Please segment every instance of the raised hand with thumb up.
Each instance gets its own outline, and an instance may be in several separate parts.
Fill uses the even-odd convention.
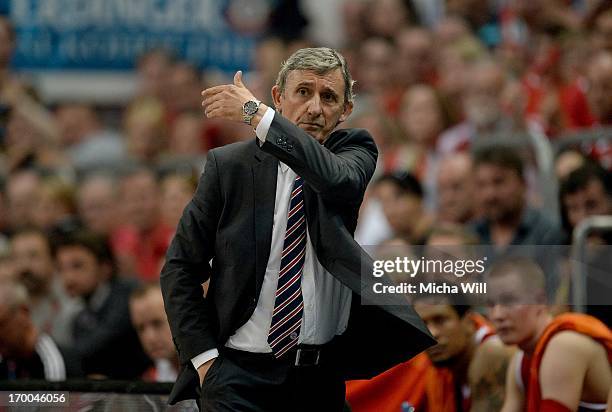
[[[256,127],[266,109],[264,104],[259,105],[259,102],[247,88],[244,84],[242,78],[242,71],[237,71],[233,79],[233,84],[228,84],[211,87],[202,91],[204,112],[208,118],[219,118],[229,120],[249,123],[252,127]],[[255,113],[250,112],[255,111]]]

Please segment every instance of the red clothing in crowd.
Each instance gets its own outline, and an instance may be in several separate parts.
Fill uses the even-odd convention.
[[[134,226],[124,226],[119,228],[112,237],[111,241],[114,253],[120,260],[127,258],[133,262],[134,269],[139,278],[145,281],[152,281],[158,279],[162,260],[164,257],[175,231],[175,229],[162,223],[160,223],[152,229],[144,233],[138,231]]]

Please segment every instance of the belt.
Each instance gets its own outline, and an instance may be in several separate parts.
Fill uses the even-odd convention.
[[[287,356],[293,366],[297,367],[312,366],[318,366],[321,361],[321,356],[324,350],[324,345],[299,345],[293,349],[288,351]]]
[[[271,353],[256,353],[225,347],[220,351],[231,358],[240,361],[253,364],[288,364],[292,367],[299,367],[318,366],[328,361],[330,357],[328,352],[334,341],[322,345],[314,345],[300,344],[290,350],[278,359]]]

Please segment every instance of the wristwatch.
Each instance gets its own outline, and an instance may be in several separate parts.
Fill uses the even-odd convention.
[[[257,112],[261,103],[259,100],[250,100],[246,102],[245,102],[242,109],[243,111],[243,120],[245,124],[251,125],[251,122],[253,117]]]

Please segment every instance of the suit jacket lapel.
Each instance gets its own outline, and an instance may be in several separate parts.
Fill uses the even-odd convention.
[[[278,159],[256,148],[252,166],[253,178],[254,201],[255,205],[254,210],[256,269],[256,298],[258,298],[265,274],[266,268],[270,253],[273,225],[274,212],[277,178]]]

